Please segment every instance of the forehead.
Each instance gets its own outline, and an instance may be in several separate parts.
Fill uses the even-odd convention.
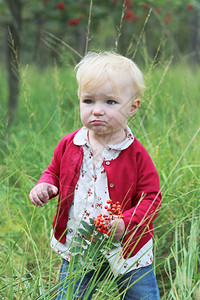
[[[81,90],[80,89],[81,96],[85,96],[87,95],[94,96],[98,95],[99,96],[114,96],[114,91],[110,80],[108,79],[106,80],[100,84],[97,85],[83,86]]]
[[[115,72],[106,72],[105,71],[104,76],[98,76],[95,74],[90,74],[81,80],[79,84],[79,92],[92,92],[99,89],[103,89],[106,92],[114,93],[115,94],[119,94],[123,92],[129,92],[133,90],[133,87],[130,78],[126,73],[117,71]]]
[[[126,84],[125,83],[123,79],[121,80],[117,77],[113,82],[108,78],[106,78],[102,84],[87,86],[83,87],[79,90],[79,94],[80,98],[90,97],[106,99],[110,98],[121,100],[123,99],[126,100],[130,98],[132,94],[132,91],[130,87]]]

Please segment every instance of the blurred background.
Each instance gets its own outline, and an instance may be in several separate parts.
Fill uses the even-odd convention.
[[[11,123],[18,106],[19,82],[19,66],[34,65],[41,69],[53,64],[60,66],[73,63],[89,50],[113,50],[135,59],[140,66],[146,64],[153,59],[158,60],[167,59],[173,55],[173,63],[180,61],[180,57],[184,58],[184,62],[194,67],[199,66],[199,22],[200,2],[196,0],[145,0],[92,0],[67,0],[63,1],[49,0],[0,0],[0,48],[1,68],[6,68],[6,75],[8,79],[8,97],[9,123]]]

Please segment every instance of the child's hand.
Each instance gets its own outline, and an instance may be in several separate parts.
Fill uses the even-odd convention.
[[[44,203],[48,203],[49,198],[53,195],[57,195],[58,191],[58,189],[56,186],[46,183],[41,183],[37,185],[30,191],[30,193],[29,197],[32,203],[36,206],[41,205],[39,206],[44,206]]]
[[[113,216],[112,215],[113,219],[108,225],[108,227],[109,227],[111,231],[111,236],[113,231],[114,234],[113,237],[114,240],[121,239],[125,231],[125,224],[122,218],[121,219],[114,215]]]

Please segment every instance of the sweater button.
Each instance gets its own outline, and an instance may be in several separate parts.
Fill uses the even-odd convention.
[[[106,161],[106,165],[110,165],[110,162],[108,161]]]
[[[114,186],[113,182],[112,184],[111,182],[110,187],[113,188]]]

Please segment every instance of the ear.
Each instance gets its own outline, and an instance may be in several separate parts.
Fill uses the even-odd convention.
[[[140,105],[140,98],[137,97],[133,99],[132,102],[129,115],[132,116],[136,113]]]

